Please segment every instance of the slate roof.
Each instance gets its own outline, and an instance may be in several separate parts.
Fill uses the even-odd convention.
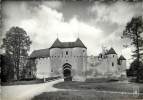
[[[79,38],[74,42],[62,42],[58,39],[56,39],[52,46],[49,48],[72,48],[76,47],[87,48],[85,46]]]
[[[126,60],[124,56],[122,54],[119,58],[119,60]]]
[[[108,52],[106,53],[109,54],[117,54],[113,48],[110,48]]]
[[[50,55],[49,48],[45,49],[35,50],[31,53],[30,58],[40,58],[49,57]]]
[[[52,46],[49,48],[71,48],[78,47],[87,48],[85,46],[79,38],[74,42],[62,42],[58,39],[56,39]],[[50,57],[50,52],[48,47],[47,49],[45,49],[35,50],[31,53],[30,58],[35,58],[33,59],[38,58]]]

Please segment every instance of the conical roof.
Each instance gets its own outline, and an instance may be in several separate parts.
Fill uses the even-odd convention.
[[[82,41],[78,38],[77,39],[75,43],[76,48],[77,47],[81,47],[86,48]]]
[[[113,48],[111,47],[108,52],[107,54],[117,54]]]
[[[52,48],[54,48],[61,47],[61,43],[58,38],[57,38],[51,47]]]
[[[119,58],[119,60],[126,60],[124,56],[122,54]]]
[[[58,39],[56,39],[52,46],[49,48],[72,48],[76,47],[87,48],[85,46],[79,38],[74,42],[62,42]]]

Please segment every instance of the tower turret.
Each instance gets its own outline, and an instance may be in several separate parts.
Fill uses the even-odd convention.
[[[113,48],[112,47],[108,50],[107,55],[107,57],[108,61],[107,59],[108,65],[108,69],[109,73],[113,73],[114,74],[118,71],[118,69],[117,65],[118,67],[117,62],[118,57],[117,54]],[[114,76],[116,75],[112,75]]]
[[[119,60],[119,65],[121,73],[122,78],[123,77],[126,77],[126,60],[124,56],[122,55],[121,55],[118,60]]]
[[[124,56],[122,54],[119,58],[119,64],[122,68],[122,70],[126,70],[126,60]]]

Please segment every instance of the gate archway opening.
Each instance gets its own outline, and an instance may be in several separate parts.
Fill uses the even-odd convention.
[[[63,65],[63,71],[64,81],[72,81],[71,71],[71,67],[72,67],[70,64],[66,63]]]

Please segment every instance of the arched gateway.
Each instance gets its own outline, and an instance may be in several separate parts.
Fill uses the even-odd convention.
[[[63,71],[64,81],[72,81],[71,71],[71,67],[72,67],[69,63],[65,63],[63,66]]]

